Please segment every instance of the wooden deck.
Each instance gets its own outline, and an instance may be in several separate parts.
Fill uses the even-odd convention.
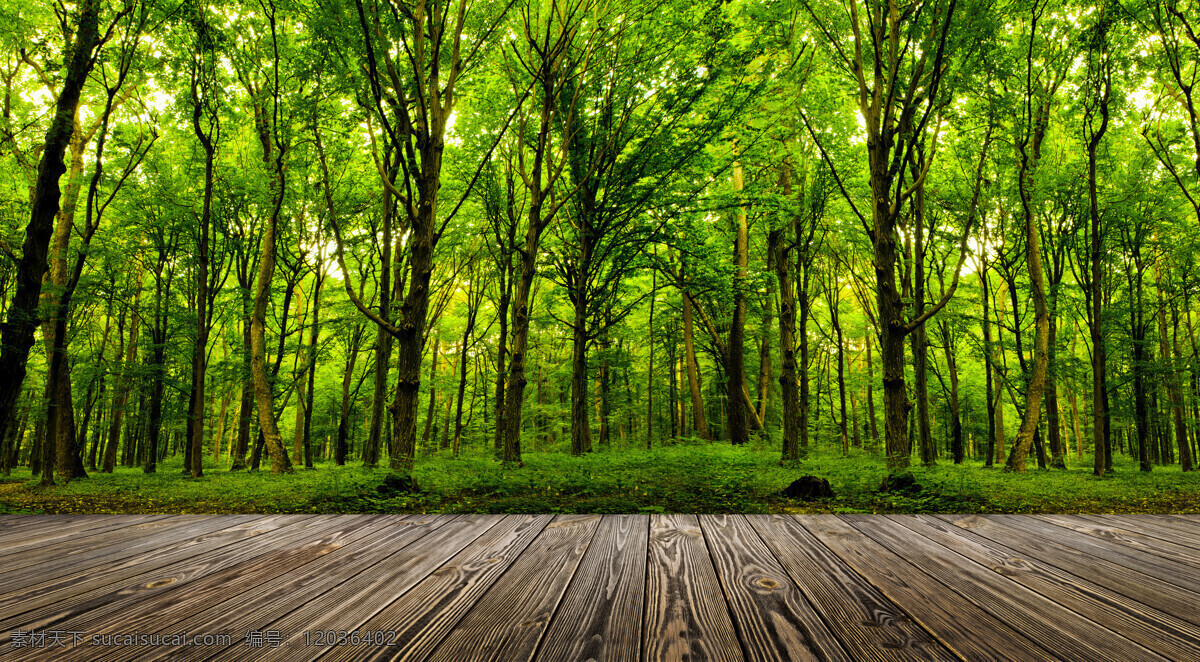
[[[1200,516],[831,516],[621,515],[299,516],[0,516],[0,660],[503,660],[950,660],[1200,660]]]

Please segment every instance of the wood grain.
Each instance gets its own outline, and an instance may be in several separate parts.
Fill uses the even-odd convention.
[[[1143,553],[1118,544],[1051,524],[1035,518],[1006,515],[996,515],[995,519],[1007,527],[1024,532],[1028,536],[1037,536],[1054,540],[1058,545],[1072,548],[1154,578],[1174,584],[1190,591],[1200,593],[1200,581],[1195,568],[1179,562]]]
[[[113,515],[67,516],[44,515],[27,517],[47,518],[32,521],[24,525],[17,525],[12,528],[0,528],[0,554],[6,555],[18,553],[26,549],[36,548],[57,542],[76,540],[114,530],[127,530],[157,521],[174,520],[175,517],[164,515]]]
[[[1091,537],[1100,539],[1117,545],[1122,548],[1156,556],[1175,562],[1190,566],[1195,570],[1200,570],[1200,552],[1193,548],[1120,527],[1116,522],[1063,515],[1039,515],[1031,518],[1054,524]]]
[[[269,551],[273,545],[284,544],[310,533],[302,524],[319,519],[314,516],[277,516],[229,528],[192,540],[167,546],[159,550],[127,559],[107,569],[64,577],[32,586],[0,597],[0,645],[7,641],[10,631],[20,626],[44,628],[75,615],[98,609],[127,595],[152,594],[205,572],[229,566]]]
[[[173,622],[212,605],[221,603],[242,593],[258,591],[260,585],[286,573],[303,571],[303,566],[371,532],[370,526],[364,526],[373,516],[358,515],[321,518],[312,523],[305,537],[286,545],[275,545],[250,559],[214,571],[212,567],[184,582],[173,582],[163,590],[148,594],[129,593],[98,608],[66,618],[58,617],[53,622],[53,629],[82,631],[91,635],[135,632],[146,633],[158,631],[164,622]],[[85,646],[55,653],[56,662],[94,659],[95,652]],[[31,648],[31,655],[19,654],[12,659],[37,659],[45,653]]]
[[[1052,654],[955,591],[949,589],[918,568],[833,515],[794,515],[795,519],[808,531],[935,637],[961,660],[1039,660],[1056,658]]]
[[[1172,660],[1200,659],[1200,628],[1184,621],[1039,561],[1024,558],[1018,552],[999,544],[970,535],[942,520],[931,516],[891,516],[889,519],[990,569],[1089,619],[1122,635]]]
[[[781,564],[841,642],[850,659],[867,662],[872,661],[947,659],[953,657],[945,648],[843,560],[827,548],[793,518],[785,515],[752,515],[746,517]]]
[[[640,658],[641,622],[645,592],[645,573],[649,526],[649,515],[613,515],[603,519],[544,637],[535,659],[551,662],[565,661],[636,662]]]
[[[1200,625],[1200,615],[1195,608],[1200,598],[1196,593],[1157,579],[1131,571],[1124,567],[1087,554],[1068,546],[1058,544],[1056,540],[1033,536],[1005,525],[1004,521],[995,516],[959,515],[941,515],[937,517],[971,533],[1013,549],[1021,554],[1056,567],[1066,572],[1091,581],[1110,590],[1196,625]]]
[[[41,582],[93,568],[102,568],[124,559],[146,553],[170,544],[196,538],[217,531],[264,518],[260,516],[235,516],[231,518],[208,516],[186,516],[177,520],[173,518],[143,523],[129,528],[35,548],[10,557],[5,555],[3,564],[4,572],[0,573],[0,584],[12,591]]]
[[[648,552],[645,612],[643,631],[643,660],[686,660],[690,662],[709,660],[736,661],[745,658],[726,605],[722,590],[695,515],[656,515],[651,518]]]
[[[1151,651],[1023,586],[972,561],[950,549],[915,533],[909,529],[888,524],[886,520],[856,516],[846,516],[847,521],[856,528],[916,565],[936,576],[940,581],[1003,621],[1022,631],[1031,633],[1037,640],[1056,654],[1075,660],[1166,660]]]
[[[1128,531],[1134,531],[1161,540],[1190,546],[1194,549],[1200,546],[1200,523],[1194,527],[1173,518],[1168,517],[1144,515],[1095,515],[1081,517],[1097,523],[1120,527]]]
[[[748,659],[761,662],[781,659],[847,661],[851,659],[770,550],[742,515],[701,515],[700,523],[732,616]]]
[[[322,660],[424,660],[453,629],[478,600],[529,546],[553,518],[549,515],[509,516],[503,519],[434,570],[399,598],[391,602],[361,626],[365,630],[395,633],[395,647],[358,647],[346,646],[331,648]]]
[[[283,604],[303,605],[319,600],[363,572],[373,570],[387,557],[421,541],[434,530],[452,524],[456,517],[448,517],[389,515],[370,523],[369,532],[357,539],[345,540],[341,547],[299,568],[276,577],[253,590],[220,600],[207,609],[182,619],[175,619],[169,611],[164,612],[159,622],[154,623],[157,632],[245,632],[247,624],[256,624],[253,629],[285,631],[273,625],[278,617],[278,605]],[[123,650],[105,661],[112,662],[135,659],[203,660],[216,652],[211,648],[186,647],[161,648],[149,651]],[[294,638],[288,644],[300,646],[304,638]]]
[[[428,658],[432,662],[457,662],[465,659],[512,662],[531,659],[602,518],[595,515],[559,515],[543,530],[530,546],[480,599]]]

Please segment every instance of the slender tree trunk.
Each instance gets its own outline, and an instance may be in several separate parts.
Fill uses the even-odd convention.
[[[952,331],[948,322],[942,320],[940,324],[950,386],[950,443],[954,464],[962,464],[965,458],[960,413],[959,388],[959,379]]]
[[[574,314],[572,336],[571,417],[571,454],[577,456],[592,452],[590,423],[588,412],[588,389],[589,380],[587,360],[587,301],[583,286],[578,286],[571,296],[573,300]],[[590,254],[585,258],[590,260]]]
[[[734,261],[736,268],[734,287],[733,317],[730,328],[726,360],[726,369],[728,378],[727,399],[729,438],[733,445],[742,445],[749,442],[746,405],[736,394],[745,384],[744,338],[746,307],[745,297],[746,279],[748,272],[748,225],[745,204],[740,204],[735,217]],[[734,191],[743,191],[743,170],[740,162],[735,162],[733,168]]]
[[[878,452],[880,448],[876,414],[873,394],[874,374],[872,355],[872,337],[875,335],[868,326],[866,330],[865,338],[867,357],[867,366],[868,370],[867,381],[867,412],[872,440],[872,448],[874,452]]]
[[[1047,435],[1051,453],[1050,466],[1057,469],[1066,469],[1064,453],[1064,445],[1060,432],[1060,422],[1059,417],[1060,407],[1058,397],[1057,379],[1058,363],[1056,346],[1057,342],[1057,321],[1055,311],[1051,310],[1049,314],[1049,325],[1047,342],[1048,350],[1048,363],[1045,393],[1045,402],[1047,418]]]
[[[780,369],[781,402],[783,430],[783,444],[781,461],[796,461],[800,460],[799,437],[799,401],[795,347],[795,315],[796,305],[792,280],[791,262],[782,230],[772,230],[768,237],[769,249],[774,252],[774,267],[779,289]],[[785,166],[783,177],[785,195],[790,195],[790,169]],[[691,312],[685,308],[685,315]]]
[[[1173,345],[1174,357],[1172,351],[1172,344],[1168,338],[1168,329],[1166,319],[1166,305],[1163,294],[1164,289],[1161,259],[1156,265],[1156,281],[1158,296],[1158,313],[1157,317],[1159,334],[1160,359],[1166,370],[1165,388],[1171,413],[1171,418],[1179,453],[1179,460],[1183,472],[1193,471],[1191,452],[1182,415],[1184,407],[1176,359],[1178,354],[1177,319],[1175,325],[1175,335]]]
[[[985,467],[992,467],[996,456],[996,391],[993,378],[995,367],[993,359],[995,352],[993,344],[989,307],[990,291],[987,278],[988,264],[983,259],[979,273],[983,314],[981,320],[984,343],[984,347],[986,391],[986,405],[988,421],[988,435],[986,447]],[[986,233],[985,235],[985,251],[986,249]]]
[[[429,447],[435,414],[436,388],[436,375],[438,359],[440,354],[440,338],[435,334],[432,339],[432,353],[429,380],[429,400],[428,407],[422,439],[422,444],[425,448]]]
[[[712,441],[706,420],[700,373],[695,351],[693,310],[690,297],[684,292],[683,301],[683,326],[685,359],[692,407],[693,429],[700,438],[708,441]]]
[[[653,424],[653,402],[654,334],[654,310],[657,297],[657,270],[652,275],[652,282],[647,339],[649,346],[649,355],[647,373],[647,409],[645,447],[649,450],[652,446],[654,425]],[[734,399],[731,394],[730,399]]]

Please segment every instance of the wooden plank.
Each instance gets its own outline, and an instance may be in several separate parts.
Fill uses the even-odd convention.
[[[740,515],[701,515],[700,524],[706,541],[734,623],[748,659],[760,662],[779,660],[851,660],[846,652],[750,524]]]
[[[456,520],[457,516],[389,515],[371,523],[371,532],[303,566],[272,579],[253,590],[231,596],[208,608],[179,619],[174,604],[162,612],[161,619],[154,622],[152,631],[167,633],[180,632],[237,633],[239,637],[249,630],[263,630],[282,614],[324,599],[363,572],[380,572],[379,565],[391,556],[420,545],[426,536]],[[178,646],[139,650],[135,648],[124,649],[105,658],[107,662],[139,659],[204,660],[218,652],[212,648]],[[301,635],[288,641],[289,645],[302,646],[305,640]]]
[[[929,516],[891,516],[893,521],[976,562],[1052,600],[1057,603],[1170,659],[1200,659],[1200,627],[1159,611],[1042,562],[1022,558],[1019,553],[1000,544],[970,535],[943,520]]]
[[[190,539],[264,517],[262,516],[181,516],[177,519],[158,520],[130,528],[25,552],[10,565],[5,559],[5,572],[0,573],[0,584],[12,591],[69,574],[85,572],[90,569],[109,567],[114,563],[127,558],[152,551],[170,544]]]
[[[256,620],[245,620],[231,629],[240,634],[248,630],[273,630],[281,633],[287,647],[270,650],[272,660],[314,660],[331,649],[311,643],[318,640],[305,638],[305,633],[336,631],[376,632],[376,628],[366,628],[365,623],[456,553],[495,527],[502,517],[497,515],[433,516],[421,519],[440,523],[419,540],[402,548],[391,549],[388,554],[376,560],[373,566],[347,578],[342,578],[325,592],[300,603],[289,601],[288,608],[260,614]],[[234,645],[223,651],[210,650],[202,657],[186,656],[179,659],[211,659],[225,661],[262,659],[263,649],[247,647],[244,642],[235,640]],[[344,647],[353,650],[381,650],[372,644]]]
[[[340,646],[314,650],[318,653],[329,653],[320,658],[322,662],[349,660],[424,660],[496,581],[517,559],[552,520],[552,515],[524,515],[506,517],[460,551],[393,602],[379,604],[377,613],[358,627],[363,631],[384,632],[394,642],[394,646]],[[295,650],[288,650],[284,659],[291,661],[310,658],[294,656]],[[254,660],[256,656],[237,656],[237,660]]]
[[[1001,544],[1022,554],[1054,566],[1166,613],[1200,626],[1200,615],[1195,608],[1200,596],[1170,583],[1131,571],[1124,567],[1090,555],[1052,540],[1046,540],[1006,526],[997,516],[957,515],[943,515],[938,517],[973,534]]]
[[[373,516],[328,516],[313,524],[309,535],[288,545],[275,544],[270,550],[251,559],[214,572],[210,571],[187,582],[171,584],[168,589],[149,595],[124,594],[120,600],[107,601],[102,607],[52,620],[53,629],[81,631],[93,635],[155,631],[163,613],[194,613],[243,592],[255,591],[259,585],[286,573],[303,572],[303,566],[372,531],[372,527],[363,525]],[[56,653],[56,662],[94,659],[95,652],[86,647]],[[44,658],[44,651],[31,649],[14,656],[15,660]],[[39,623],[28,629],[49,629],[50,623]]]
[[[953,590],[947,587],[837,517],[832,515],[794,515],[795,519],[809,532],[936,638],[961,660],[1032,660],[1055,659],[1054,655]]]
[[[277,516],[230,528],[122,561],[110,568],[76,576],[64,577],[0,597],[0,645],[4,642],[10,631],[18,627],[45,626],[130,594],[150,595],[180,582],[239,563],[270,550],[272,545],[311,535],[313,528],[305,523],[322,521],[314,516]]]
[[[1127,530],[1133,530],[1159,539],[1195,547],[1200,546],[1200,528],[1194,528],[1168,517],[1144,515],[1095,515],[1083,517],[1092,521],[1121,527]]]
[[[56,526],[83,528],[90,526],[103,525],[105,519],[112,520],[123,517],[138,517],[136,516],[104,515],[95,516],[71,515],[27,514],[23,515],[0,515],[0,545],[34,531],[45,530],[53,531]]]
[[[1120,526],[1116,521],[1096,520],[1074,516],[1058,515],[1040,515],[1033,518],[1047,522],[1136,551],[1150,554],[1190,566],[1194,569],[1200,569],[1200,554],[1194,548],[1168,541],[1139,532],[1132,526]]]
[[[846,516],[848,523],[899,555],[937,577],[940,581],[1003,621],[1011,624],[1029,635],[1050,651],[1069,659],[1090,660],[1165,660],[1144,647],[1111,631],[1033,591],[968,559],[960,554],[889,520],[872,517]]]
[[[642,653],[644,660],[686,660],[690,662],[709,660],[735,661],[745,659],[696,516],[692,515],[656,515],[651,518],[649,543]]]
[[[46,515],[47,519],[36,522],[12,531],[3,531],[6,535],[0,541],[0,555],[15,555],[27,550],[61,542],[74,540],[111,531],[143,526],[158,521],[171,520],[171,515],[106,515],[78,516]]]
[[[1194,568],[1179,562],[1137,552],[1122,545],[1077,532],[1026,516],[996,515],[993,517],[1007,527],[1021,531],[1030,536],[1042,536],[1052,540],[1062,546],[1067,546],[1143,574],[1175,585],[1195,593],[1200,593],[1200,581]]]
[[[828,549],[792,517],[783,515],[752,515],[746,517],[781,564],[839,640],[851,659],[865,662],[874,661],[947,659],[953,657],[950,652],[840,558]]]
[[[526,550],[483,596],[428,658],[432,662],[457,662],[468,658],[477,661],[518,661],[531,659],[602,518],[597,515],[558,515],[538,536]]]
[[[640,657],[641,623],[645,593],[645,571],[649,524],[648,515],[613,515],[604,517],[545,635],[536,659],[551,662],[566,660],[638,661]]]

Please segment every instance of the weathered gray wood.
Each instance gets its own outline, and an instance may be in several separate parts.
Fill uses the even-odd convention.
[[[585,660],[620,662],[636,662],[640,658],[641,622],[645,592],[645,572],[649,525],[648,515],[612,515],[603,519],[544,637],[535,659],[551,662]]]
[[[933,574],[944,584],[955,590],[1005,622],[1033,635],[1037,641],[1057,654],[1076,660],[1165,660],[1144,647],[1103,627],[1020,585],[1008,577],[996,573],[947,548],[909,530],[876,518],[856,516],[845,516],[850,524],[906,559]]]
[[[30,517],[47,518],[9,529],[0,529],[0,555],[17,554],[25,550],[59,542],[74,540],[115,530],[124,530],[158,521],[171,521],[176,517],[164,515],[87,515],[65,516],[46,515]]]
[[[892,520],[1030,589],[1049,599],[1170,659],[1200,659],[1200,627],[1191,624],[1042,562],[1025,558],[1017,552],[1002,545],[969,534],[943,520],[930,516],[890,516]]]
[[[428,568],[431,573],[397,599],[374,605],[378,612],[359,626],[364,631],[389,633],[396,645],[389,647],[359,646],[341,646],[329,649],[322,662],[348,660],[426,660],[430,654],[480,598],[529,546],[552,519],[550,515],[511,515],[505,517],[447,561]],[[238,659],[257,659],[252,656]],[[293,660],[306,658],[288,657]]]
[[[748,659],[765,662],[781,659],[847,661],[851,659],[769,549],[742,515],[701,515],[700,523],[732,616]]]
[[[1172,517],[1147,515],[1095,515],[1082,517],[1091,521],[1120,527],[1162,540],[1189,546],[1195,548],[1200,547],[1200,526],[1193,527]]]
[[[104,568],[124,559],[160,549],[165,546],[258,519],[263,516],[234,516],[230,517],[200,516],[182,516],[178,519],[173,518],[144,523],[133,527],[67,542],[60,542],[20,553],[12,558],[5,556],[0,575],[0,585],[11,591],[66,575],[79,573],[94,568]]]
[[[599,524],[600,515],[560,515],[544,529],[530,547],[496,582],[429,657],[430,662],[457,662],[465,659],[513,662],[532,659],[539,643]]]
[[[1028,536],[1038,536],[1053,540],[1061,546],[1067,546],[1143,574],[1175,585],[1195,593],[1200,593],[1200,580],[1195,569],[1186,564],[1133,550],[1123,545],[1060,527],[1041,520],[1025,516],[997,515],[992,517],[1004,525],[1023,532]]]
[[[707,660],[737,661],[745,658],[727,608],[722,591],[695,515],[654,515],[651,520],[649,543],[643,641],[643,660],[685,660],[692,662]]]
[[[873,586],[799,524],[793,517],[782,515],[749,515],[747,519],[839,640],[851,659],[864,662],[873,661],[949,659],[954,656]]]
[[[1200,551],[1188,546],[1168,541],[1119,526],[1115,521],[1085,519],[1077,516],[1057,515],[1040,515],[1033,518],[1067,528],[1073,531],[1103,540],[1133,551],[1147,553],[1190,566],[1195,569],[1200,569]]]
[[[24,551],[0,556],[0,658],[20,660],[184,660],[501,659],[505,660],[810,659],[890,660],[895,659],[1200,659],[1200,593],[1195,573],[1200,555],[1189,543],[1200,534],[1200,519],[1174,516],[894,516],[888,517],[786,516],[560,516],[554,526],[546,516],[296,516],[65,518],[23,516],[6,532]],[[12,649],[6,645],[13,630],[163,633],[229,633],[236,639],[225,648],[62,650]],[[304,646],[304,630],[395,631],[394,646]],[[282,649],[247,648],[241,638],[250,629],[278,631],[291,638]],[[36,550],[44,557],[25,565]]]
[[[313,523],[307,536],[290,544],[276,544],[268,551],[244,562],[215,571],[210,570],[184,583],[173,583],[165,590],[149,595],[124,595],[123,599],[109,602],[102,608],[53,620],[54,629],[80,631],[93,635],[139,632],[155,632],[165,613],[176,619],[223,602],[241,593],[257,591],[260,585],[285,573],[302,572],[304,565],[372,532],[369,522],[371,515],[325,517]],[[55,653],[56,662],[95,659],[95,651],[84,646]],[[17,660],[31,660],[44,659],[45,652],[31,649],[12,657]],[[46,629],[50,624],[36,624],[36,629]]]
[[[454,521],[456,516],[388,515],[371,522],[366,534],[356,539],[344,541],[342,546],[294,571],[285,573],[251,590],[224,599],[203,611],[188,610],[192,615],[182,619],[175,604],[163,610],[151,627],[142,631],[173,632],[245,632],[247,624],[258,624],[255,629],[286,631],[273,625],[279,617],[280,605],[297,606],[320,600],[362,572],[375,570],[382,560],[417,543],[433,531]],[[214,648],[178,647],[160,647],[151,651],[123,650],[111,656],[106,662],[140,659],[203,660],[213,656]],[[292,636],[288,646],[303,646],[304,638]]]
[[[1054,659],[1055,656],[958,593],[947,588],[919,569],[833,515],[794,515],[795,519],[810,533],[883,593],[890,600],[959,657],[966,660],[1031,660]]]
[[[43,627],[95,609],[129,595],[150,595],[208,572],[242,562],[258,554],[267,553],[277,544],[287,544],[290,540],[311,535],[311,530],[303,525],[318,518],[311,516],[276,516],[236,526],[122,561],[109,568],[75,576],[62,577],[9,594],[0,595],[0,646],[8,641],[10,631],[19,627]]]
[[[1188,622],[1200,625],[1200,613],[1195,608],[1200,596],[1170,583],[1131,571],[1124,567],[1060,544],[1056,541],[1041,538],[1007,526],[996,516],[960,515],[939,515],[938,517],[968,532],[1008,547],[1022,554],[1054,566],[1060,569]]]

